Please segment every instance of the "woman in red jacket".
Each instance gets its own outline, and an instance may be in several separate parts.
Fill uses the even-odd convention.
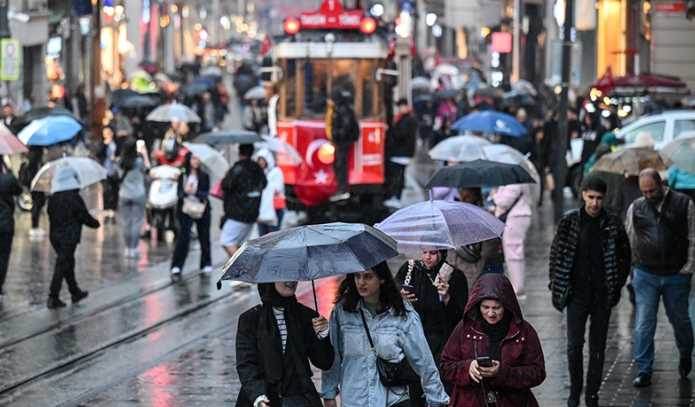
[[[464,312],[464,317],[453,332],[444,349],[441,357],[443,378],[454,385],[450,406],[457,407],[483,407],[493,405],[497,407],[537,407],[538,403],[530,389],[542,383],[546,377],[543,353],[537,334],[533,327],[523,319],[512,285],[506,277],[500,274],[491,273],[481,275],[474,285]]]

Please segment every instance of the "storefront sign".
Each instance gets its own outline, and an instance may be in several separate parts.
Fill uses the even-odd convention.
[[[684,1],[674,1],[676,2],[664,3],[660,3],[654,4],[655,11],[665,13],[682,13],[686,11],[686,5]]]
[[[19,42],[14,39],[2,39],[0,42],[0,80],[7,81],[15,81],[19,79],[21,59],[21,48]]]

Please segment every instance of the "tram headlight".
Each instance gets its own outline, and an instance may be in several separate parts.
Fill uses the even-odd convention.
[[[371,17],[364,17],[360,22],[360,31],[364,34],[371,34],[375,32],[377,27],[377,23],[375,19]]]
[[[335,160],[335,148],[333,144],[329,143],[325,143],[319,148],[317,153],[317,157],[320,162],[325,165],[332,165]]]
[[[298,33],[299,32],[301,27],[300,22],[297,18],[291,17],[289,17],[284,20],[283,25],[284,30],[286,34],[290,35],[294,35]]]

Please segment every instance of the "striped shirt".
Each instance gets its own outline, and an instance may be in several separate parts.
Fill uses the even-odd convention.
[[[287,328],[284,315],[284,308],[280,307],[273,307],[273,311],[277,324],[281,339],[283,353],[285,353],[288,333],[287,332]]]

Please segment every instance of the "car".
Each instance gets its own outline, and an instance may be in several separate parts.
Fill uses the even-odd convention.
[[[695,131],[695,110],[674,110],[654,115],[643,116],[626,126],[616,132],[617,138],[625,140],[626,147],[634,144],[639,134],[644,133],[649,134],[654,141],[654,147],[658,150],[662,148],[667,144],[675,139],[681,137],[684,132]]]

